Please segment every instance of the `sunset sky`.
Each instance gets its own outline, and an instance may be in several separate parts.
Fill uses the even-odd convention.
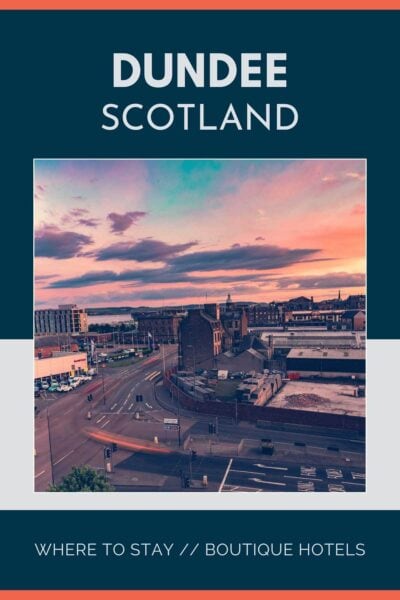
[[[314,296],[314,300],[335,297],[340,289],[343,296],[365,292],[365,163],[361,160],[233,160],[75,160],[35,160],[35,281],[36,307],[41,308],[72,302],[82,307],[109,306],[155,306],[224,301],[228,292],[236,300],[264,302],[287,299],[301,295]]]

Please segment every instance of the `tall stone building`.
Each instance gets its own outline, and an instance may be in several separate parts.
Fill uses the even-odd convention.
[[[179,363],[181,368],[188,370],[207,369],[215,367],[215,357],[221,353],[223,336],[224,332],[220,318],[220,309],[218,304],[206,304],[203,309],[197,309],[189,310],[187,317],[181,321],[179,329]]]

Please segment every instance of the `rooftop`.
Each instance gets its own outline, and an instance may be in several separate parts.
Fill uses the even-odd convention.
[[[356,416],[365,416],[365,397],[361,397],[353,396],[356,386],[348,384],[324,383],[319,383],[299,381],[289,381],[275,395],[268,404],[269,407],[313,411]]]
[[[299,348],[292,348],[286,358],[296,358],[341,359],[346,359],[351,360],[358,359],[360,360],[365,359],[365,350],[361,349],[355,349],[351,348],[345,349],[321,349]]]

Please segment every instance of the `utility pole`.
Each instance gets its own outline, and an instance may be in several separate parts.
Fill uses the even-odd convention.
[[[104,371],[105,365],[103,362],[101,371],[102,375],[102,382],[103,400],[103,405],[107,404],[106,403],[105,389],[104,380]]]

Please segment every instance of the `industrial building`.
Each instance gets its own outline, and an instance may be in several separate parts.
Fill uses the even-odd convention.
[[[261,334],[261,339],[265,344],[271,337],[273,340],[273,345],[276,351],[283,353],[287,353],[291,348],[309,348],[307,349],[335,348],[352,349],[365,347],[365,332],[339,331],[330,331],[317,328],[311,330],[301,329],[293,331],[289,330],[275,330],[263,331]]]
[[[287,356],[286,360],[287,376],[292,379],[307,377],[334,378],[346,378],[365,379],[365,350],[361,349],[323,349],[293,348]]]

